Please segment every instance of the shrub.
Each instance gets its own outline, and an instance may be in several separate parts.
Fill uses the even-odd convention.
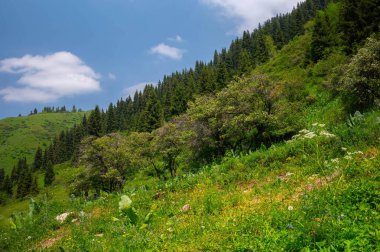
[[[376,105],[379,105],[380,91],[380,40],[373,38],[369,38],[366,43],[352,59],[346,70],[346,75],[342,78],[341,83],[343,91],[343,97],[346,107],[349,112],[353,112],[356,110],[366,110]]]

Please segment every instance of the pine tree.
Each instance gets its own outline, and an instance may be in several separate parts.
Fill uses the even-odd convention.
[[[45,186],[50,185],[51,185],[55,178],[55,175],[52,162],[50,161],[48,161],[45,173],[45,179],[44,177]]]
[[[99,137],[101,136],[102,128],[102,119],[100,110],[98,104],[93,111],[91,113],[89,117],[88,124],[88,133],[91,135]]]
[[[370,35],[371,33],[379,31],[380,15],[380,7],[379,0],[342,0],[342,8],[340,14],[340,30],[343,34],[343,40],[346,46],[347,51],[351,52],[356,44],[360,43],[364,39]]]
[[[163,123],[163,111],[160,103],[157,96],[156,92],[152,89],[145,108],[142,114],[141,121],[141,131],[144,131],[149,132],[155,129],[160,127]]]
[[[30,194],[33,195],[37,195],[39,193],[38,182],[37,184],[37,179],[35,176],[34,179],[33,178],[32,183],[30,189]]]
[[[6,176],[3,182],[2,187],[3,191],[7,193],[10,196],[12,196],[12,183],[10,178],[9,175],[6,175]]]
[[[29,168],[28,168],[21,170],[21,171],[19,179],[17,186],[17,195],[16,193],[17,198],[22,198],[26,196],[30,193],[30,190],[32,182],[32,176]]]
[[[117,127],[117,123],[116,118],[114,107],[112,103],[110,103],[108,108],[106,116],[107,118],[106,128],[106,132],[109,133],[116,131]]]
[[[37,170],[41,169],[43,162],[43,158],[42,149],[39,147],[38,147],[34,157],[33,167],[33,171],[37,171]]]
[[[5,178],[5,172],[3,168],[0,168],[0,187],[2,185]]]
[[[325,50],[330,44],[331,43],[329,35],[330,30],[329,32],[328,20],[325,14],[321,12],[319,13],[318,13],[315,19],[315,23],[312,35],[311,47],[310,51],[313,62],[316,62],[321,59],[324,55]]]

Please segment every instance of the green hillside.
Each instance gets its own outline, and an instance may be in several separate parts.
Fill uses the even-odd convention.
[[[38,146],[47,146],[52,140],[56,134],[65,129],[71,127],[75,124],[79,124],[84,116],[85,112],[79,112],[77,113],[41,113],[28,116],[8,118],[0,120],[0,167],[3,167],[8,173],[16,163],[18,159],[25,156],[29,162],[31,162]]]
[[[80,126],[62,138],[62,143],[50,143],[50,153],[46,154],[44,166],[32,173],[25,164],[12,184],[5,180],[2,193],[5,202],[0,208],[0,251],[23,251],[28,249],[39,251],[380,251],[380,37],[372,23],[373,17],[380,18],[378,12],[355,6],[347,0],[332,2],[312,20],[306,23],[301,31],[282,47],[275,47],[271,36],[261,36],[263,52],[268,53],[259,61],[251,63],[244,48],[239,54],[230,53],[245,62],[237,68],[228,68],[233,74],[224,85],[213,88],[212,73],[226,66],[211,64],[200,67],[201,78],[191,71],[184,74],[186,81],[178,81],[176,88],[170,79],[182,76],[174,75],[159,87],[148,86],[132,100],[120,101],[103,112],[97,106]],[[363,14],[361,21],[370,31],[353,37],[350,45],[343,41],[344,32],[352,32],[353,26],[338,25],[336,17],[353,11]],[[181,95],[170,93],[181,88],[193,75],[206,82],[197,84],[201,90],[181,100]],[[185,101],[187,105],[181,108],[175,107]],[[18,194],[19,188],[26,189],[24,194]],[[345,25],[352,24],[350,18]]]

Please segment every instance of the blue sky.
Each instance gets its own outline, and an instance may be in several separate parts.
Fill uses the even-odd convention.
[[[193,66],[196,60],[210,60],[215,49],[219,50],[224,47],[228,47],[231,41],[246,29],[252,30],[259,23],[276,14],[289,11],[297,1],[273,0],[159,0],[67,0],[63,1],[41,0],[0,0],[0,118],[27,114],[36,107],[39,111],[45,106],[64,106],[70,108],[75,104],[77,108],[90,109],[97,104],[103,107],[143,87],[144,83],[155,83],[165,75]]]

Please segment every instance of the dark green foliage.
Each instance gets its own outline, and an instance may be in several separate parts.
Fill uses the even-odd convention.
[[[112,103],[110,103],[107,112],[107,125],[106,132],[109,133],[116,131],[118,125],[117,125],[115,112],[114,107]]]
[[[5,172],[3,168],[0,168],[0,188],[1,186],[2,185],[5,178]]]
[[[16,198],[22,198],[26,196],[30,193],[30,189],[32,184],[32,175],[30,170],[26,162],[26,159],[20,159],[18,165],[19,174],[17,184]]]
[[[55,175],[53,167],[53,163],[49,160],[46,167],[44,182],[45,182],[45,186],[51,185],[55,178]]]
[[[32,183],[30,189],[30,194],[33,195],[37,195],[39,193],[38,182],[37,184],[37,179],[35,176],[34,179],[33,178]]]
[[[8,196],[12,196],[12,182],[9,176],[10,175],[6,175],[2,185],[2,190],[7,193]]]
[[[157,97],[156,92],[152,87],[147,86],[145,90],[151,90],[145,92],[148,93],[145,107],[141,115],[141,125],[140,127],[141,131],[145,131],[149,132],[155,129],[160,127],[163,123],[163,111],[160,102]]]
[[[35,154],[34,159],[33,166],[32,164],[33,170],[33,171],[37,171],[37,170],[41,169],[43,162],[43,156],[41,147],[38,147]]]
[[[340,30],[343,34],[343,41],[345,45],[348,52],[352,52],[357,45],[372,33],[379,31],[380,17],[380,0],[342,0],[342,10],[340,13]]]
[[[331,41],[330,37],[331,31],[329,25],[328,17],[326,16],[324,12],[319,12],[316,17],[313,31],[312,35],[311,50],[311,56],[313,61],[316,62],[321,59],[322,59],[325,53],[325,49],[329,47],[332,41]]]
[[[97,136],[97,137],[101,136],[102,128],[102,120],[101,113],[99,107],[100,106],[96,106],[94,110],[91,113],[88,120],[88,132],[90,135]]]

